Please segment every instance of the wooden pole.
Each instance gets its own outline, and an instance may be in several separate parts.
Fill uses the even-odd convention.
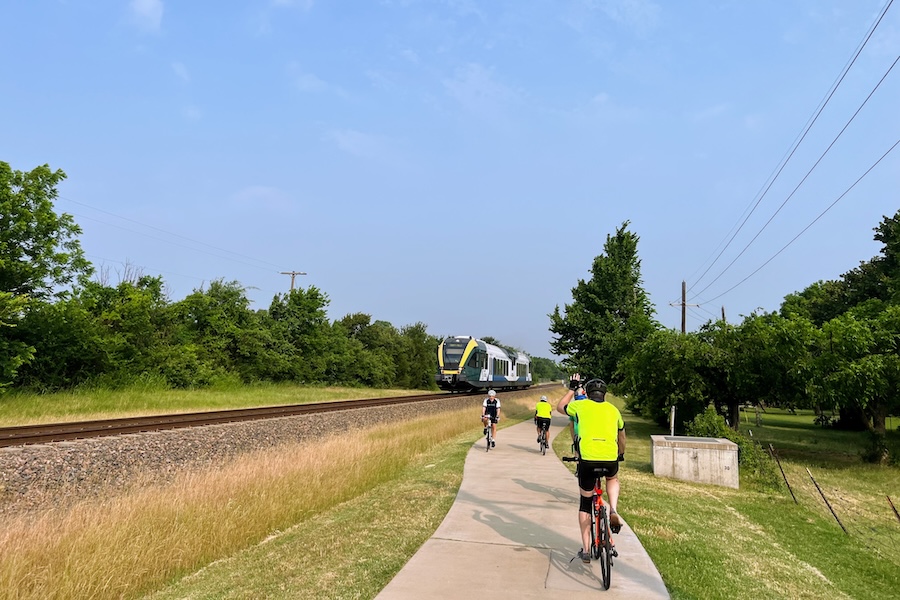
[[[295,277],[298,275],[305,275],[308,273],[296,271],[290,271],[288,272],[281,272],[280,274],[291,275],[291,285],[290,290],[293,291],[295,287]]]
[[[844,533],[849,535],[846,529],[843,525],[830,504],[816,481],[813,477],[811,473],[807,467],[807,472],[824,501],[834,517],[844,532]]]
[[[777,454],[772,444],[770,442],[769,446],[770,452],[773,457],[776,461],[782,474],[784,480],[788,488],[790,493],[796,504],[799,504],[794,494],[783,469]]]
[[[887,496],[888,503],[889,503],[894,513],[898,520],[899,522],[900,520],[900,512],[899,514],[890,497],[891,496]]]

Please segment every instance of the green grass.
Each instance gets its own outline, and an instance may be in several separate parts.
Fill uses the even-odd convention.
[[[403,390],[304,386],[293,384],[268,384],[221,389],[179,390],[135,387],[123,390],[98,390],[90,389],[59,393],[39,394],[10,392],[0,395],[0,426],[12,426],[43,423],[98,419],[210,410],[220,410],[270,405],[293,404],[353,399],[423,394],[423,390]]]
[[[896,597],[900,579],[900,522],[892,516],[886,495],[900,496],[900,469],[860,464],[858,456],[866,435],[838,433],[813,426],[812,415],[763,414],[763,426],[752,425],[755,440],[778,447],[786,473],[799,502],[795,504],[785,484],[778,489],[765,488],[743,478],[739,490],[659,478],[652,476],[650,435],[668,433],[649,422],[624,412],[629,445],[621,472],[621,492],[619,508],[655,562],[673,598],[721,599],[742,598],[842,598],[879,599]],[[851,533],[845,534],[829,511],[805,469],[810,470]],[[561,453],[567,453],[569,441],[562,435],[553,445]]]

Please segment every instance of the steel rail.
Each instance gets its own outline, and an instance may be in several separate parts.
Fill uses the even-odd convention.
[[[18,446],[146,432],[291,416],[329,412],[434,400],[441,400],[459,396],[474,395],[482,392],[474,392],[470,394],[430,394],[384,398],[333,401],[199,412],[177,413],[98,420],[17,426],[0,428],[0,447]]]

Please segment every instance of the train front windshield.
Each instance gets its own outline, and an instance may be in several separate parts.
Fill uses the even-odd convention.
[[[444,369],[455,369],[459,368],[462,355],[469,341],[468,339],[459,341],[453,340],[444,341],[443,351],[444,357]]]

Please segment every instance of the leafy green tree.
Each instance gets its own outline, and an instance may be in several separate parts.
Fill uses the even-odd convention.
[[[162,277],[136,276],[134,280],[121,281],[115,288],[93,282],[86,284],[79,294],[85,306],[104,327],[107,339],[106,348],[115,358],[114,369],[122,373],[126,381],[130,375],[148,372],[155,367],[155,353],[161,345],[169,343],[168,337],[172,332],[167,299],[163,291],[164,285]]]
[[[54,302],[34,302],[26,312],[15,333],[21,342],[34,348],[34,358],[22,367],[16,379],[16,386],[43,391],[66,389],[113,370],[115,355],[110,343],[110,336],[104,325],[86,305],[81,295],[71,295]]]
[[[397,378],[396,385],[403,388],[424,389],[433,389],[437,387],[434,378],[436,371],[436,354],[435,349],[440,342],[438,338],[427,333],[427,329],[424,323],[420,322],[401,328],[402,352],[397,358]]]
[[[540,381],[548,381],[565,379],[566,375],[557,363],[551,359],[539,357],[531,357],[531,366],[533,379],[535,382]]]
[[[816,376],[812,383],[823,403],[862,415],[866,426],[872,433],[883,437],[886,430],[886,416],[900,411],[900,322],[900,306],[890,305],[873,318],[861,317],[852,310],[830,321],[823,326],[822,344],[818,359]]]
[[[53,209],[53,202],[57,196],[56,186],[66,176],[61,170],[51,171],[47,164],[28,172],[14,171],[8,163],[0,161],[0,330],[4,334],[0,339],[0,387],[8,385],[15,377],[20,367],[26,365],[35,355],[35,347],[23,341],[21,329],[16,330],[28,304],[48,297],[55,286],[70,284],[75,277],[88,275],[92,269],[85,257],[76,236],[82,232],[69,214],[57,215]]]
[[[175,330],[173,334],[177,344],[191,350],[180,355],[191,361],[195,355],[200,365],[214,373],[214,377],[236,374],[244,381],[253,381],[261,379],[261,374],[266,373],[272,360],[270,332],[265,328],[259,315],[250,309],[244,288],[236,281],[215,280],[204,290],[196,290],[181,301],[174,304],[171,312]]]
[[[858,305],[875,299],[889,304],[900,304],[900,210],[892,217],[885,217],[875,229],[874,239],[884,244],[879,255],[866,262],[862,262],[858,267],[842,275],[839,280],[816,282],[801,292],[786,296],[780,311],[783,316],[796,315],[803,316],[819,326],[843,314]]]
[[[359,384],[374,387],[387,387],[397,385],[398,372],[396,359],[403,354],[403,344],[398,330],[389,322],[378,320],[373,323],[370,315],[359,313],[345,317],[341,322],[347,327],[349,337],[361,344],[361,349],[356,358],[356,363],[350,370]]]
[[[46,164],[29,172],[13,171],[8,163],[0,161],[0,291],[22,296],[41,298],[48,296],[54,287],[71,283],[76,276],[88,276],[92,268],[85,258],[77,237],[82,232],[70,214],[57,215],[52,208],[57,195],[56,186],[66,177],[62,170],[52,171]]]
[[[632,391],[628,400],[629,408],[663,426],[668,425],[671,407],[675,407],[679,431],[682,423],[690,421],[710,403],[708,381],[703,372],[709,370],[711,364],[717,362],[712,359],[712,347],[695,333],[682,334],[668,328],[651,332],[644,341],[624,362],[624,370],[626,374],[625,387]]]
[[[330,301],[327,295],[313,285],[306,289],[298,287],[287,294],[275,296],[268,311],[273,337],[283,343],[279,346],[283,357],[287,356],[294,380],[302,382],[314,382],[326,380],[329,369],[334,373],[333,355],[337,341],[327,316],[326,309]]]
[[[728,381],[729,393],[724,397],[729,421],[733,427],[737,427],[740,404],[754,405],[761,403],[788,408],[810,405],[805,388],[812,369],[812,351],[817,341],[817,331],[809,320],[798,316],[785,318],[777,314],[758,314],[754,313],[732,330],[732,335],[721,339],[720,347],[728,358]]]
[[[554,354],[565,357],[562,362],[567,369],[605,378],[610,383],[620,382],[625,378],[621,365],[658,326],[653,316],[655,312],[642,285],[637,248],[639,237],[627,229],[627,221],[618,228],[613,236],[608,235],[604,247],[604,252],[593,260],[590,280],[580,280],[572,290],[573,301],[561,312],[558,305],[550,315],[550,331],[557,336],[551,343]]]
[[[0,291],[0,390],[4,389],[14,380],[20,367],[33,358],[34,348],[25,342],[15,339],[7,332],[17,326],[18,318],[27,305],[27,298]]]
[[[788,318],[795,316],[807,319],[818,326],[844,313],[851,306],[846,294],[846,286],[843,281],[819,281],[812,284],[801,292],[788,294],[783,301],[779,312],[783,317]]]

